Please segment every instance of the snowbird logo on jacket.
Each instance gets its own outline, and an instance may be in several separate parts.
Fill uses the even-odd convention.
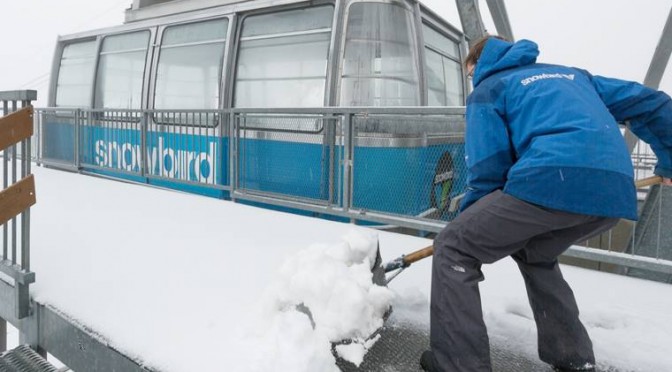
[[[575,75],[573,74],[559,74],[561,73],[550,74],[542,73],[544,74],[540,74],[529,77],[522,80],[521,79],[521,83],[524,87],[525,86],[536,81],[544,79],[560,79],[564,78],[565,79],[572,80],[573,82]]]

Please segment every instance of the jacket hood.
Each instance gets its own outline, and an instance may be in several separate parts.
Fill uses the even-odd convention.
[[[473,77],[473,83],[474,87],[486,78],[500,71],[535,63],[539,52],[537,44],[529,40],[521,40],[514,43],[494,38],[490,38],[486,43],[480,57],[477,62]]]

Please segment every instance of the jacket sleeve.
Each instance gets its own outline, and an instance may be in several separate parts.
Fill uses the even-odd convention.
[[[514,162],[514,153],[511,143],[506,123],[501,114],[504,108],[498,108],[492,97],[491,92],[482,94],[475,90],[469,98],[466,115],[466,131],[465,142],[466,162],[468,170],[467,181],[467,191],[460,206],[460,211],[464,210],[482,197],[498,189],[502,189],[506,182],[508,172]]]
[[[609,110],[617,121],[630,121],[630,128],[635,135],[649,144],[659,160],[653,173],[666,177],[672,177],[672,99],[662,91],[656,91],[638,83],[597,76],[593,76],[592,80],[594,87]]]

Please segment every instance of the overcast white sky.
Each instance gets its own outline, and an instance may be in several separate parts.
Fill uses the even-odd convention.
[[[540,61],[570,65],[585,68],[595,74],[604,75],[642,82],[672,5],[672,0],[648,0],[644,1],[622,0],[507,0],[506,4],[515,37],[531,39],[539,43],[541,52]],[[123,23],[123,11],[130,6],[133,0],[2,0],[0,14],[0,90],[38,89],[38,106],[46,105],[48,81],[56,36],[92,29],[116,25]],[[424,3],[458,27],[459,21],[453,0],[425,0]],[[661,86],[668,94],[672,93],[672,69],[669,65]],[[491,33],[496,30],[486,15],[485,22]],[[482,0],[481,9],[487,14],[487,4]]]

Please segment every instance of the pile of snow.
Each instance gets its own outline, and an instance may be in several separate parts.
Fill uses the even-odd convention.
[[[298,252],[285,261],[272,284],[263,294],[261,310],[256,331],[245,340],[265,355],[274,357],[259,359],[257,364],[248,366],[251,371],[285,370],[297,371],[338,371],[331,350],[332,343],[352,341],[335,347],[341,357],[359,366],[368,350],[379,337],[368,338],[383,326],[385,312],[389,310],[394,294],[387,288],[373,283],[372,269],[377,253],[377,237],[374,233],[353,229],[343,237],[341,242],[334,244],[316,244]]]

